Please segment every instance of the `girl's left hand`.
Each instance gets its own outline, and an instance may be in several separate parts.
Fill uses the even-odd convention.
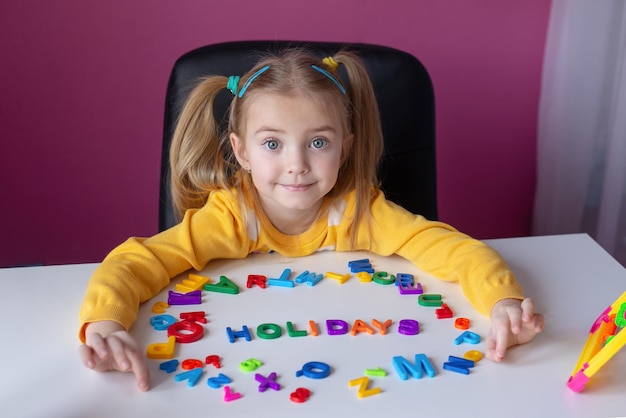
[[[488,359],[498,362],[502,361],[508,348],[516,345],[523,344],[532,340],[536,334],[542,331],[544,326],[544,319],[543,315],[539,313],[535,313],[535,306],[532,299],[527,298],[522,301],[515,299],[505,299],[498,302],[494,305],[491,311],[492,324],[486,341],[485,354]]]
[[[85,333],[86,342],[79,347],[79,354],[85,366],[96,371],[105,371],[116,370],[124,372],[131,372],[135,374],[138,388],[142,391],[147,391],[149,387],[149,371],[142,350],[137,342],[122,326],[115,322],[105,320],[88,324]]]

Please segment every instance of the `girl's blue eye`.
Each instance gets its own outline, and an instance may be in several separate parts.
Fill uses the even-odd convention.
[[[278,141],[271,139],[266,141],[265,142],[264,144],[267,149],[271,150],[275,150],[279,148],[279,144]]]
[[[325,147],[327,143],[327,142],[325,139],[321,138],[315,138],[311,143],[311,145],[313,148],[320,149]]]

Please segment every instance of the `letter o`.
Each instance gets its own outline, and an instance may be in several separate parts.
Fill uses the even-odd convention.
[[[199,324],[195,322],[189,321],[181,321],[175,323],[168,328],[167,332],[169,336],[174,336],[177,343],[189,343],[194,342],[198,340],[203,337],[204,332],[204,328]],[[182,333],[182,331],[186,331],[188,333]]]
[[[266,323],[258,326],[256,331],[258,336],[263,339],[267,339],[269,340],[279,338],[282,334],[282,330],[279,325],[270,323]]]

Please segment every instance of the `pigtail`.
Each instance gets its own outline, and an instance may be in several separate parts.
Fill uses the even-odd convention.
[[[180,218],[187,209],[200,207],[204,205],[211,191],[231,187],[234,181],[233,176],[235,168],[234,160],[227,133],[220,132],[219,123],[214,116],[214,104],[217,94],[227,86],[228,78],[221,76],[213,76],[204,79],[190,94],[181,112],[173,137],[170,152],[171,185],[172,201],[176,212]]]
[[[344,66],[349,83],[348,94],[352,107],[351,123],[352,135],[351,148],[339,173],[338,183],[352,182],[352,184],[338,184],[337,186],[346,190],[354,188],[356,192],[356,223],[368,218],[372,186],[378,189],[379,183],[377,172],[378,167],[383,151],[384,143],[378,107],[373,87],[368,73],[362,62],[355,54],[345,51],[341,51],[332,57],[337,62]],[[351,240],[353,245],[356,237],[352,236]],[[357,228],[353,228],[353,233],[356,233]],[[349,172],[353,175],[343,175]]]

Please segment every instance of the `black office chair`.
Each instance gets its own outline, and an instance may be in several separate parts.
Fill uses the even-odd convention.
[[[188,94],[204,75],[240,75],[248,71],[264,53],[279,52],[287,47],[303,47],[322,58],[333,54],[344,47],[358,54],[364,62],[370,74],[379,106],[384,137],[384,155],[378,172],[386,197],[412,212],[433,220],[437,219],[434,93],[429,75],[421,62],[412,55],[392,48],[374,45],[320,42],[268,41],[245,41],[224,43],[202,47],[186,53],[176,61],[171,74],[167,91],[162,149],[159,224],[160,231],[176,224],[169,185],[169,149],[178,116]],[[223,118],[232,99],[230,93],[225,89],[223,95],[218,96],[215,107],[219,118]]]

